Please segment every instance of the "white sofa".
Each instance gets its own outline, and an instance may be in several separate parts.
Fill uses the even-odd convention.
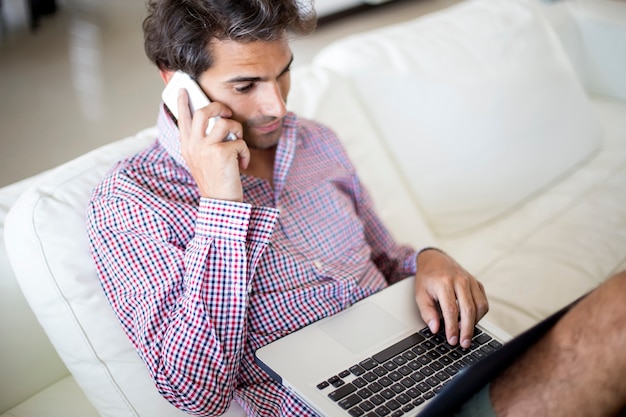
[[[365,4],[370,5],[376,5],[387,2],[392,0],[315,0],[314,5],[318,17],[322,19],[336,14],[348,11],[351,9],[357,8]]]
[[[322,18],[344,11],[351,8],[358,7],[364,3],[360,0],[320,0],[315,2],[315,7],[317,15]]]
[[[289,107],[304,116],[317,118],[336,129],[370,191],[383,219],[398,239],[418,246],[432,243],[449,252],[485,283],[493,307],[488,318],[514,335],[595,286],[614,272],[626,267],[626,2],[613,0],[577,0],[543,3],[532,0],[469,0],[454,7],[405,23],[348,38],[323,49],[311,66],[294,69]],[[2,417],[177,416],[185,415],[165,402],[153,387],[140,360],[128,343],[101,293],[89,255],[83,217],[90,189],[116,160],[152,142],[156,130],[152,128],[103,147],[51,171],[0,190],[0,226],[6,238],[0,245],[0,382],[0,413]],[[234,404],[228,415],[241,415],[243,410]]]

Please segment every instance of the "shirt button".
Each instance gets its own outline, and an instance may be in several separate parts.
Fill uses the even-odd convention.
[[[276,207],[276,210],[278,210],[279,214],[282,213],[283,209],[283,206],[280,204],[279,203]]]
[[[313,263],[314,266],[319,270],[321,270],[322,269],[324,265],[322,261],[318,260],[314,260]]]

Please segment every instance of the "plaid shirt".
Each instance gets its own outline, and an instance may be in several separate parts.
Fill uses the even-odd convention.
[[[372,204],[335,134],[319,124],[288,114],[276,152],[273,189],[265,180],[241,175],[245,204],[202,198],[180,152],[179,131],[162,108],[158,119],[159,138],[151,147],[118,164],[94,190],[88,213],[88,228],[92,251],[104,292],[162,395],[174,405],[190,413],[200,415],[220,414],[230,403],[234,396],[251,416],[314,415],[313,411],[273,380],[255,364],[253,353],[257,348],[324,317],[337,313],[355,302],[416,271],[416,250],[396,245],[373,210]]]

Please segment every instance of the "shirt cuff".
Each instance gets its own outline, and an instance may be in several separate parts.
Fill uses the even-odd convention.
[[[414,276],[417,272],[417,258],[423,249],[419,250],[413,251],[410,256],[404,257],[404,261],[401,265],[402,270],[409,276]]]
[[[201,198],[196,223],[196,234],[209,237],[245,241],[247,235],[252,207],[251,204],[204,198]]]
[[[278,217],[278,210],[267,207],[254,207],[250,204],[230,201],[201,198],[196,224],[196,233],[203,236],[219,239],[230,239],[244,242],[248,239],[261,242],[268,242],[270,238],[276,221]]]
[[[250,226],[248,232],[248,240],[265,244],[269,242],[276,222],[279,216],[279,210],[268,207],[252,207],[250,222]]]

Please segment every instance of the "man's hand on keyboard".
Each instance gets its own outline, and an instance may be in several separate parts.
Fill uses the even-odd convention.
[[[440,311],[443,316],[448,343],[452,345],[459,343],[466,348],[470,345],[475,324],[488,312],[488,303],[483,285],[445,253],[435,249],[427,249],[419,253],[417,260],[417,272],[415,278],[416,301],[422,317],[433,333],[438,333],[440,324]]]

